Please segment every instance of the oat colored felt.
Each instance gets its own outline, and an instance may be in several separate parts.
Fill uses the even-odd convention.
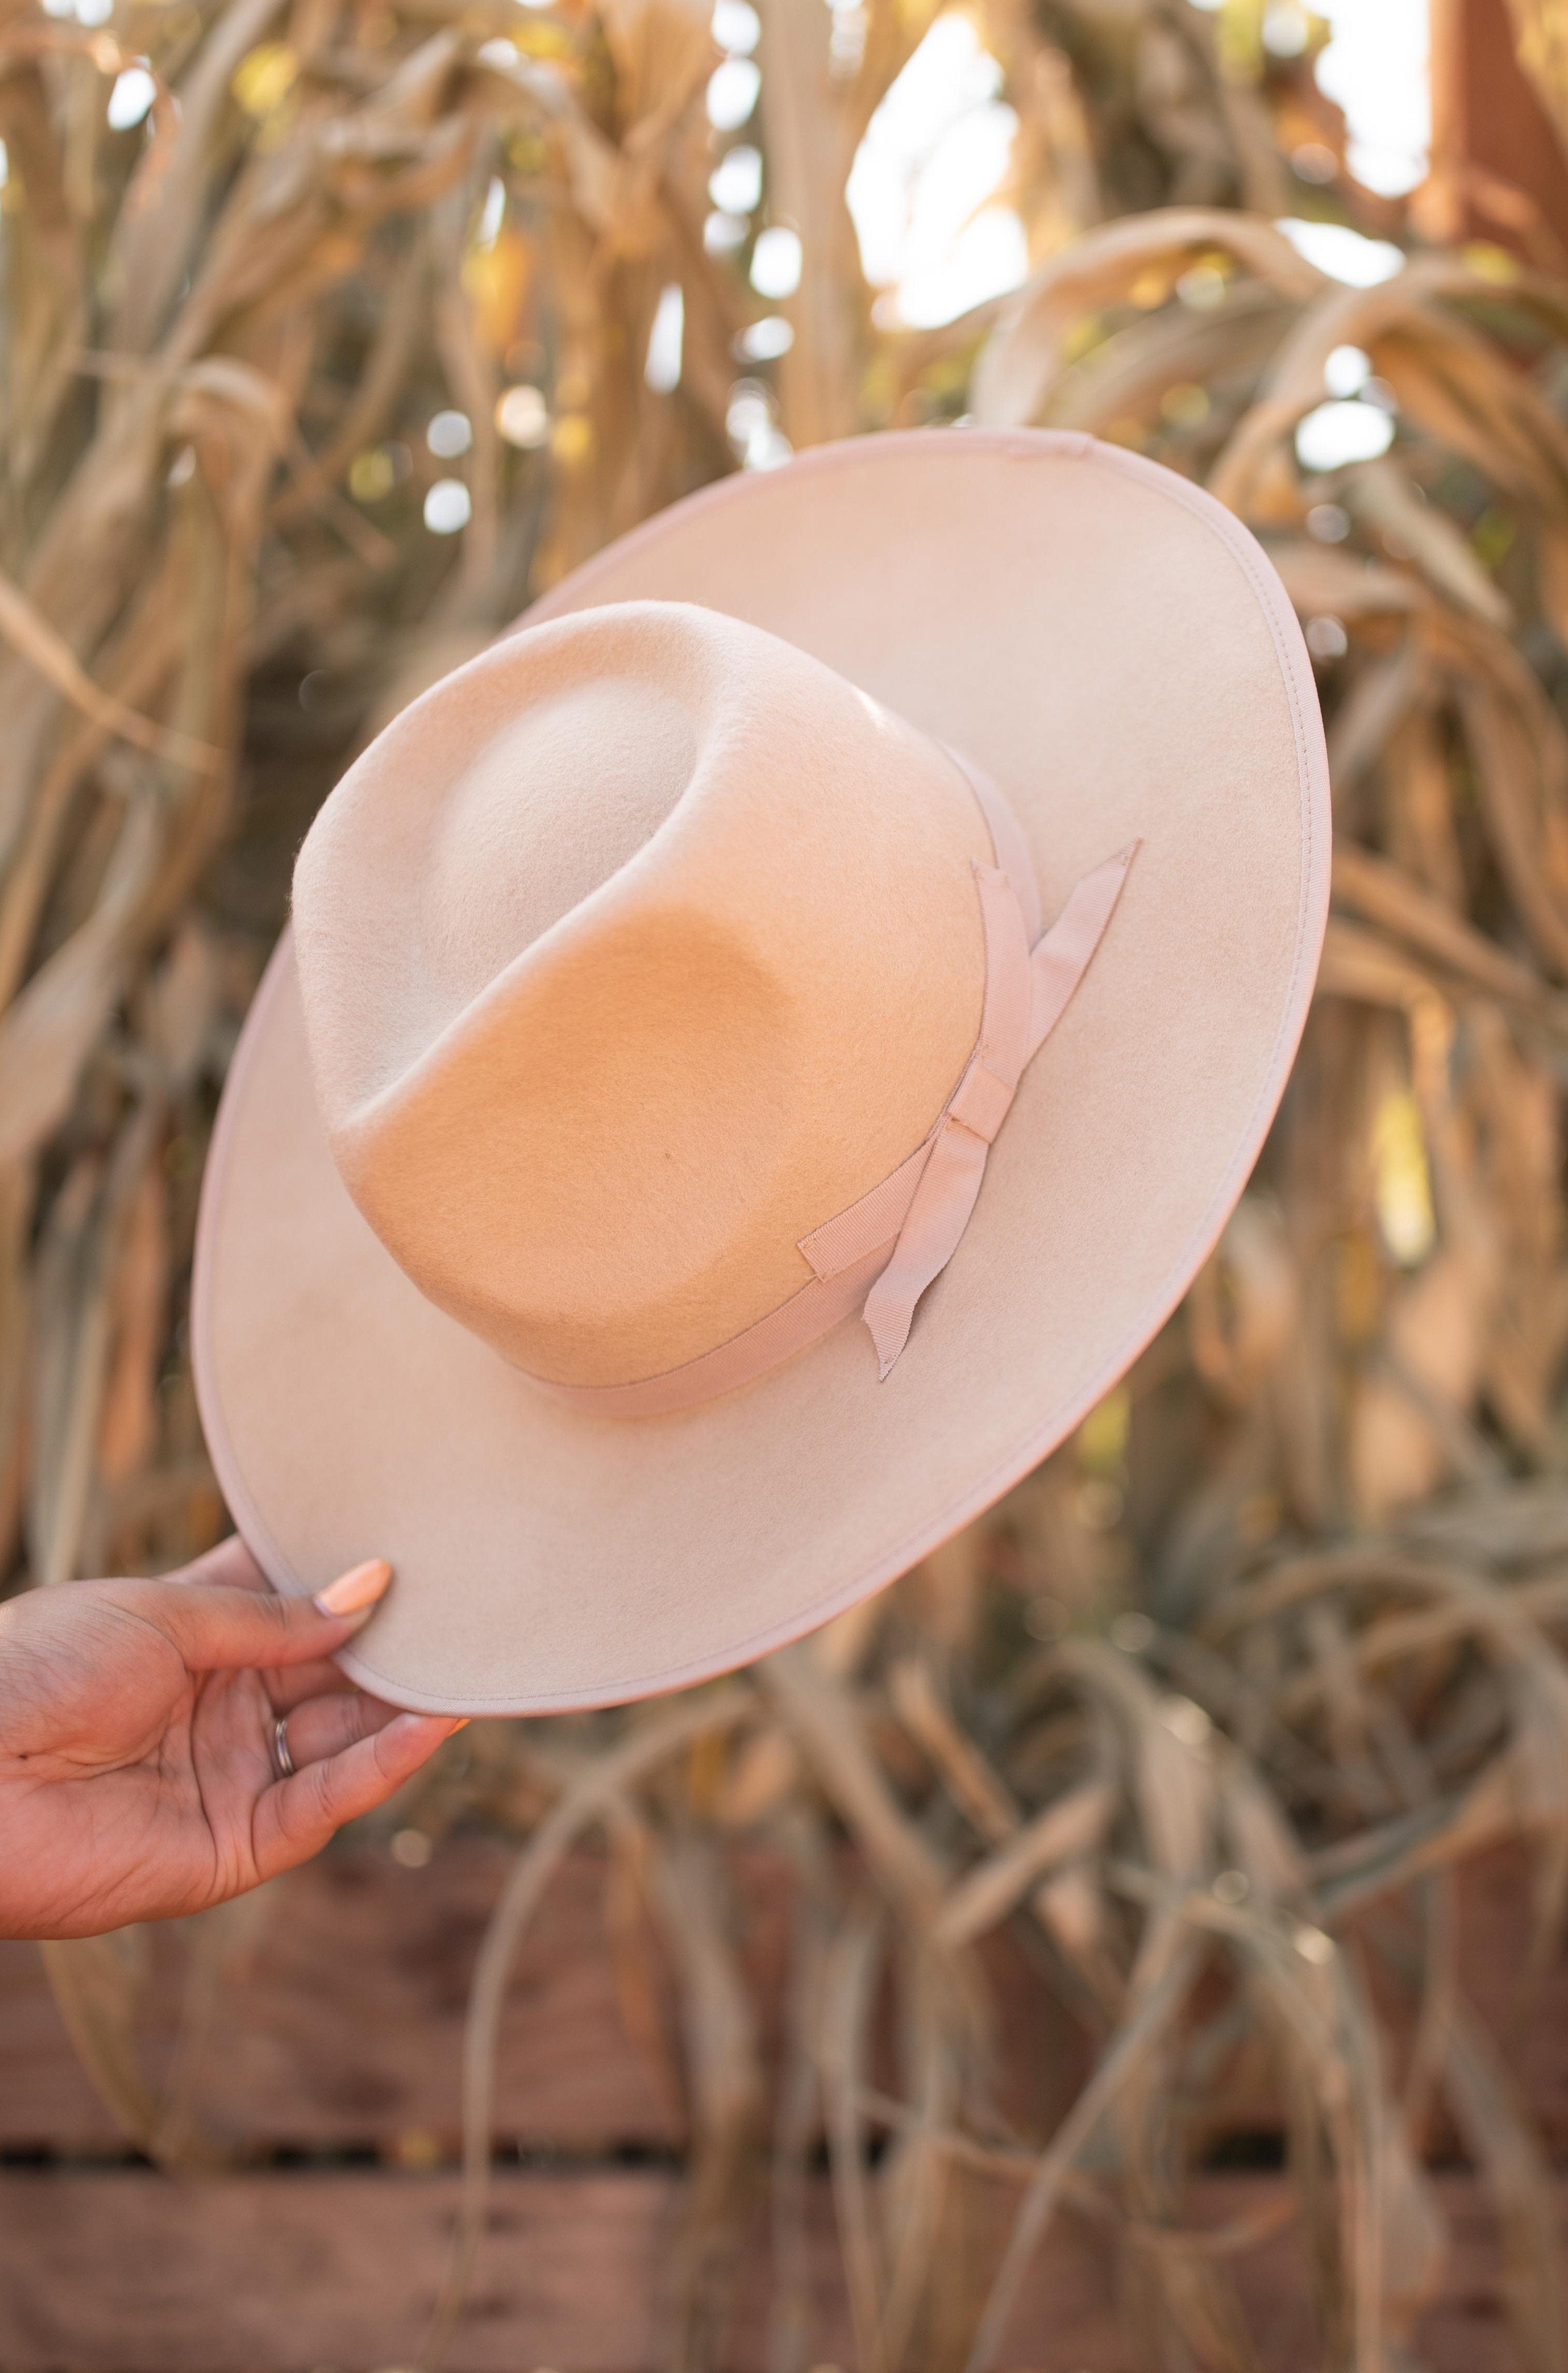
[[[1283,592],[1252,539],[1202,493],[1131,455],[1043,433],[932,432],[857,441],[707,491],[625,539],[535,607],[521,642],[472,662],[400,718],[331,802],[299,873],[300,944],[321,1094],[316,1099],[294,944],[279,948],[232,1067],[204,1190],[193,1323],[208,1442],[237,1523],[279,1587],[306,1591],[364,1553],[391,1558],[398,1585],[344,1661],[394,1701],[452,1712],[530,1711],[614,1701],[689,1682],[780,1645],[891,1578],[1007,1487],[1075,1424],[1164,1321],[1217,1235],[1267,1129],[1304,1020],[1326,911],[1327,775],[1308,662]],[[929,1129],[976,1043],[983,971],[970,864],[988,856],[984,825],[940,743],[993,776],[1024,833],[1046,918],[1111,852],[1142,842],[1103,944],[1013,1097],[968,1223],[885,1383],[865,1327],[853,1321],[747,1387],[675,1415],[625,1420],[569,1406],[513,1365],[591,1385],[693,1355],[783,1301],[803,1275],[797,1239],[895,1168]],[[696,603],[642,630],[607,604]],[[454,1030],[476,1059],[447,1063]]]
[[[334,1158],[359,1209],[422,1292],[528,1373],[572,1386],[621,1385],[691,1361],[766,1315],[808,1278],[797,1240],[871,1188],[923,1141],[970,1055],[980,1020],[985,966],[972,864],[992,855],[983,816],[953,759],[815,659],[756,627],[702,607],[637,604],[563,617],[494,647],[384,731],[329,801],[304,846],[295,881],[295,940],[317,1084]]]

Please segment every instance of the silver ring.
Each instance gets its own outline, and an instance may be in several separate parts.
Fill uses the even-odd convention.
[[[288,1715],[285,1713],[275,1717],[273,1737],[273,1757],[278,1778],[283,1781],[295,1775],[296,1768],[288,1747],[287,1735]]]

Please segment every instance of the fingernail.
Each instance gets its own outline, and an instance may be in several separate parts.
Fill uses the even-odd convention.
[[[314,1596],[314,1604],[324,1616],[339,1618],[366,1610],[379,1599],[391,1579],[392,1568],[387,1561],[378,1559],[363,1562],[347,1571]]]

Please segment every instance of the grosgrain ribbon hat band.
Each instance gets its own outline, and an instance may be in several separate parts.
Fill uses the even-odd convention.
[[[797,1241],[814,1276],[797,1293],[744,1330],[695,1359],[647,1379],[600,1386],[575,1386],[535,1376],[532,1380],[551,1395],[584,1410],[629,1417],[676,1413],[749,1384],[815,1344],[858,1308],[871,1334],[884,1381],[905,1348],[917,1303],[956,1252],[976,1205],[990,1150],[1010,1109],[1023,1071],[1063,1015],[1101,942],[1140,843],[1135,840],[1077,882],[1052,927],[1042,934],[1039,890],[1021,830],[997,784],[957,751],[949,749],[985,819],[996,864],[973,868],[983,928],[985,976],[980,1038],[959,1081],[924,1140],[897,1169],[852,1205]]]

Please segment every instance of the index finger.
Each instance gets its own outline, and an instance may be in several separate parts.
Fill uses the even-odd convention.
[[[215,1584],[272,1596],[273,1586],[237,1532],[184,1567],[164,1577],[182,1584]],[[358,1686],[329,1657],[311,1664],[258,1668],[274,1714],[285,1714],[308,1697],[351,1690]]]

